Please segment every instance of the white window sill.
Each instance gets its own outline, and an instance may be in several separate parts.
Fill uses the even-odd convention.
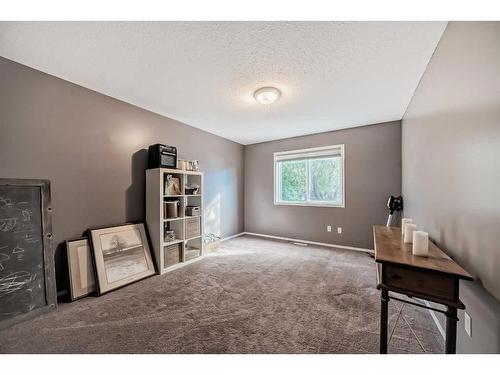
[[[338,208],[345,208],[345,204],[332,204],[317,202],[319,203],[309,202],[276,202],[275,200],[274,205],[280,206],[278,205],[289,206],[293,206],[314,207],[319,207]]]

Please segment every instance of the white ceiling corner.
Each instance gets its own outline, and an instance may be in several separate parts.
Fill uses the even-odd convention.
[[[0,55],[58,77],[243,144],[253,143],[401,119],[415,89],[446,26],[446,22],[0,22]],[[283,93],[280,100],[268,107],[253,100],[253,92],[261,86],[275,86]]]

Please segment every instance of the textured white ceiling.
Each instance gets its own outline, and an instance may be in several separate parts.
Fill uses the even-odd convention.
[[[445,22],[0,22],[0,55],[42,71],[243,144],[252,143],[400,119],[446,26]],[[253,91],[262,86],[275,86],[282,91],[282,98],[273,105],[263,106],[252,98]]]

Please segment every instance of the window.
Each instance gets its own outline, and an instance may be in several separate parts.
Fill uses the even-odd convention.
[[[274,153],[274,166],[275,189],[274,205],[282,205],[324,206],[335,207],[344,207],[344,145],[331,146],[292,151]]]

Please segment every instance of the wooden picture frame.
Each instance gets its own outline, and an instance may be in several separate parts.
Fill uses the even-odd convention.
[[[1,215],[0,246],[3,260],[0,272],[0,304],[2,308],[2,315],[0,319],[0,329],[4,328],[47,312],[57,307],[57,299],[53,243],[52,242],[52,217],[50,181],[38,179],[10,179],[0,178],[0,207]],[[36,204],[30,206],[28,201],[22,197],[23,193],[17,193],[32,188],[32,197],[36,197]],[[40,260],[35,268],[29,268],[29,259],[36,253],[35,249],[39,249],[38,255]],[[8,224],[9,210],[16,211],[15,223]],[[9,304],[18,304],[11,311],[7,311]],[[33,228],[29,228],[26,224],[33,223]]]
[[[80,238],[78,239],[66,241],[66,245],[68,265],[70,300],[73,301],[84,297],[96,291],[97,287],[96,286],[94,263],[88,238]]]
[[[182,194],[180,178],[177,176],[175,177],[171,175],[167,175],[165,183],[165,195],[177,196]]]
[[[113,290],[156,274],[151,254],[150,248],[146,231],[143,223],[136,224],[124,224],[101,228],[89,229],[90,242],[94,261],[97,286],[97,291],[99,295],[106,293]]]

